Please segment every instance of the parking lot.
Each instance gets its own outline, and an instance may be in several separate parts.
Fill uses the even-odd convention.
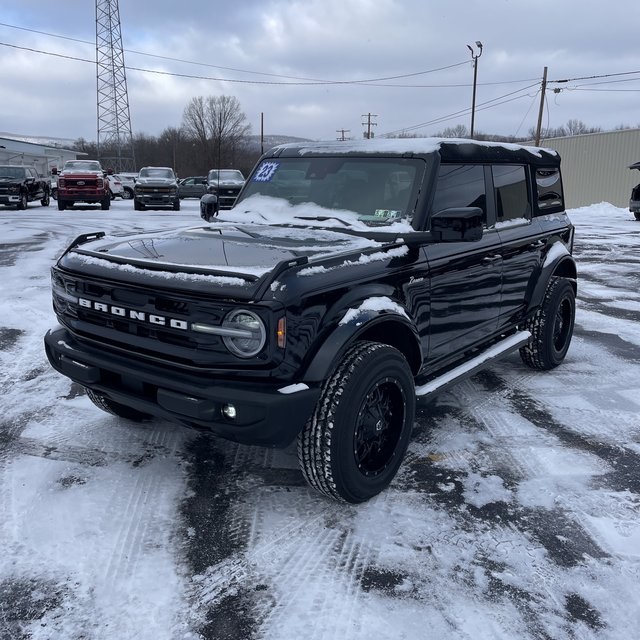
[[[183,201],[181,211],[134,211],[131,201],[115,201],[109,211],[89,208],[64,211],[32,204],[24,211],[0,209],[0,550],[0,639],[88,639],[394,639],[631,639],[640,623],[640,382],[638,376],[640,356],[640,225],[628,211],[603,204],[569,211],[577,230],[575,252],[579,269],[576,333],[565,363],[549,373],[533,372],[515,354],[428,402],[421,401],[409,453],[390,489],[364,505],[342,505],[326,500],[307,487],[298,469],[295,449],[271,450],[237,445],[161,421],[130,424],[97,410],[81,389],[49,368],[41,342],[45,331],[55,323],[49,292],[49,268],[74,236],[89,231],[125,232],[201,223],[196,199]]]

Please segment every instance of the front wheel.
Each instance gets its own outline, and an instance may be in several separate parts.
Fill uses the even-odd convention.
[[[99,393],[95,392],[89,388],[85,388],[88,397],[96,406],[106,412],[119,417],[136,422],[143,422],[152,419],[149,415],[116,402]]]
[[[23,191],[20,195],[20,198],[16,208],[19,210],[26,210],[28,205],[28,200],[27,193]]]
[[[575,318],[575,293],[571,282],[564,278],[552,277],[547,288],[542,304],[535,314],[524,323],[523,329],[530,331],[532,336],[528,344],[520,348],[520,355],[524,363],[533,369],[548,370],[556,367],[564,360],[572,338]]]
[[[107,197],[101,201],[101,210],[110,210],[111,199],[109,196]]]
[[[49,192],[45,192],[43,197],[40,202],[42,206],[49,206],[50,204],[50,196]]]
[[[58,199],[57,202],[58,210],[60,211],[64,211],[66,208],[66,202],[60,199]]]
[[[298,457],[303,474],[308,483],[322,493],[337,500],[352,503],[364,502],[384,490],[393,479],[402,461],[409,441],[415,414],[415,391],[412,373],[404,356],[395,348],[377,342],[358,342],[347,351],[342,361],[330,377],[324,382],[321,394],[313,414],[298,437]]]
[[[634,212],[635,219],[638,221],[640,221],[640,212]]]

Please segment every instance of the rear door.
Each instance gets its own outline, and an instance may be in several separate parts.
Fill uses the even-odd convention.
[[[494,165],[491,169],[492,191],[495,204],[496,218],[496,228],[502,244],[503,270],[503,283],[500,307],[500,324],[506,326],[512,325],[520,320],[526,307],[526,296],[529,283],[540,265],[545,244],[545,235],[538,222],[532,215],[532,201],[528,165]]]

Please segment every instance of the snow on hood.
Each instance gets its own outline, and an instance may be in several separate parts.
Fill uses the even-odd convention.
[[[280,262],[306,256],[310,263],[340,254],[375,249],[384,244],[368,238],[347,234],[331,229],[313,229],[252,224],[223,223],[219,225],[211,225],[121,237],[105,237],[80,245],[71,253],[81,261],[81,265],[130,271],[148,268],[152,270],[162,269],[161,277],[172,277],[162,266],[170,266],[175,272],[173,277],[189,280],[199,279],[203,276],[215,275],[219,284],[233,285],[241,283],[236,276],[248,276],[251,281],[269,272]],[[245,215],[242,222],[249,223]],[[219,280],[220,276],[226,277],[225,281]],[[65,260],[73,260],[69,255]]]

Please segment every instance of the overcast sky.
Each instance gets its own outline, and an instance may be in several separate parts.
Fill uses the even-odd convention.
[[[478,63],[475,132],[523,136],[537,123],[543,69],[547,65],[549,82],[542,126],[558,127],[575,118],[592,127],[640,126],[640,2],[636,0],[437,0],[190,0],[119,0],[132,132],[158,135],[167,127],[180,127],[184,107],[193,96],[224,95],[237,97],[254,134],[260,133],[260,113],[264,113],[264,133],[318,139],[362,137],[367,114],[374,114],[372,130],[376,136],[404,131],[430,136],[461,123],[470,128],[473,75],[472,55],[466,45],[484,44]],[[0,133],[96,140],[95,2],[91,0],[0,0],[0,67],[2,71]]]

